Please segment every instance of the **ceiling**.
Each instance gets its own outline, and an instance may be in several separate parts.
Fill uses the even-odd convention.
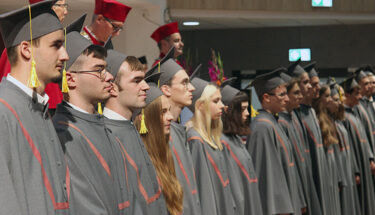
[[[181,30],[206,29],[251,28],[282,27],[320,26],[325,25],[343,25],[366,24],[375,24],[375,14],[331,13],[309,13],[289,12],[241,11],[222,11],[184,10],[176,9],[170,11],[171,19],[180,23],[187,21],[200,21],[200,26],[181,26]]]

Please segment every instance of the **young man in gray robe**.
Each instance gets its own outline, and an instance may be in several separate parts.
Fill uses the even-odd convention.
[[[173,59],[174,48],[172,48],[164,58],[160,62],[160,72],[164,72],[160,75],[159,86],[164,95],[167,97],[171,106],[171,112],[173,116],[173,120],[171,124],[171,128],[170,135],[171,139],[169,143],[172,153],[174,161],[176,173],[178,179],[183,188],[184,194],[183,215],[195,214],[201,214],[201,207],[197,189],[197,187],[193,165],[192,157],[189,149],[187,145],[187,140],[185,126],[178,123],[180,114],[183,108],[192,104],[192,92],[196,89],[190,84],[189,77],[184,69],[177,63]],[[158,63],[153,68],[154,72],[158,72]]]
[[[301,214],[301,209],[306,207],[304,199],[300,198],[301,184],[295,163],[292,146],[284,132],[278,124],[276,114],[284,110],[288,99],[285,84],[279,74],[287,69],[280,68],[271,72],[257,76],[252,84],[261,102],[263,109],[259,110],[259,115],[251,121],[251,133],[248,138],[248,149],[253,159],[255,170],[259,179],[259,186],[263,209],[263,214]]]
[[[70,168],[72,180],[71,205],[74,214],[128,214],[132,213],[130,205],[135,203],[131,200],[132,193],[127,183],[126,163],[121,150],[121,146],[117,143],[111,131],[105,127],[103,117],[95,111],[98,102],[103,102],[110,97],[113,77],[106,69],[106,50],[102,47],[93,45],[80,34],[84,19],[84,16],[67,28],[67,50],[71,58],[67,63],[66,81],[69,91],[64,94],[64,101],[57,108],[53,121],[64,150],[66,159]]]
[[[373,204],[375,201],[374,186],[372,178],[371,163],[373,164],[374,156],[367,138],[364,127],[362,123],[355,113],[355,106],[358,105],[359,101],[361,97],[360,91],[360,87],[356,81],[354,77],[350,77],[340,84],[343,88],[345,92],[346,99],[344,103],[345,109],[345,119],[343,123],[348,133],[352,149],[355,153],[355,159],[360,171],[360,183],[358,188],[361,210],[362,214],[375,214],[375,205]]]
[[[127,177],[129,186],[134,190],[134,200],[139,212],[133,214],[150,214],[163,215],[167,214],[167,208],[156,171],[153,165],[143,142],[136,128],[131,120],[134,110],[145,107],[146,103],[146,91],[150,89],[149,85],[144,81],[145,73],[143,70],[143,66],[135,56],[127,56],[113,50],[108,50],[107,62],[109,67],[110,72],[114,78],[113,90],[110,97],[106,103],[103,114],[105,116],[104,123],[115,137],[117,142],[120,144],[123,155],[127,163],[127,169],[128,173]]]
[[[61,146],[48,113],[48,97],[44,91],[47,84],[53,82],[58,82],[62,79],[60,71],[65,61],[69,59],[64,46],[64,32],[59,20],[51,8],[53,1],[46,1],[25,7],[0,15],[0,29],[10,61],[11,72],[2,82],[0,86],[0,137],[0,202],[1,214],[43,215],[60,214],[69,214],[70,178],[70,171],[66,164]],[[33,39],[30,40],[30,30],[32,24]],[[30,71],[34,78],[30,78]]]

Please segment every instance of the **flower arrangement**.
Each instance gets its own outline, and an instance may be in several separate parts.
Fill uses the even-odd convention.
[[[216,52],[211,48],[211,59],[208,63],[208,71],[210,78],[212,82],[216,83],[217,86],[221,86],[222,82],[227,79],[224,75],[223,63],[220,56],[220,55],[219,51],[216,56]]]

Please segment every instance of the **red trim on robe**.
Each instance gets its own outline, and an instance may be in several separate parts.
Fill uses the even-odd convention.
[[[49,180],[43,164],[41,155],[30,135],[26,129],[23,125],[17,113],[10,104],[9,104],[4,100],[0,98],[0,102],[4,104],[12,113],[18,121],[21,128],[22,132],[26,139],[29,145],[34,156],[38,161],[41,167],[41,171],[43,176],[43,181],[49,195],[51,199],[54,209],[55,210],[60,210],[67,209],[69,208],[70,186],[70,175],[68,166],[67,165],[66,172],[66,181],[67,191],[68,201],[66,202],[56,202],[55,196],[54,195],[52,186]]]
[[[126,185],[129,190],[128,179],[127,168],[125,155],[123,151],[121,151],[121,153],[123,160],[124,168],[125,168],[126,184]],[[129,207],[130,205],[130,201],[126,201],[122,203],[119,203],[118,206],[119,210],[122,210]],[[123,147],[121,143],[116,136],[116,141],[121,145],[119,146]]]
[[[294,166],[294,163],[290,161],[290,157],[285,144],[284,142],[276,130],[274,126],[271,121],[270,121],[266,119],[257,119],[257,121],[262,122],[264,122],[270,124],[272,126],[275,133],[278,139],[282,145],[283,148],[285,152],[287,157],[288,157],[288,162],[289,166]]]
[[[157,176],[158,187],[158,191],[154,196],[150,197],[148,195],[140,179],[139,171],[136,163],[135,162],[129,155],[125,149],[121,141],[116,137],[117,142],[120,144],[123,151],[124,152],[127,159],[131,166],[135,169],[137,176],[138,187],[140,191],[147,203],[148,204],[149,204],[155,201],[159,198],[161,194],[161,190],[159,178]]]
[[[183,173],[186,180],[190,189],[192,194],[196,194],[197,192],[197,190],[196,189],[192,189],[191,186],[191,184],[186,172],[184,167],[182,163],[179,155],[174,146],[172,148],[178,162],[180,168],[182,172]]]
[[[360,140],[361,143],[367,143],[367,140],[366,139],[362,139],[357,127],[356,127],[354,122],[348,117],[346,117],[355,130],[355,131],[357,135]]]
[[[304,162],[304,158],[301,153],[298,147],[295,139],[291,138],[290,139],[292,142],[297,152],[297,153],[301,160],[301,162]],[[285,120],[279,119],[279,122],[284,124],[285,125],[289,128],[289,125]]]
[[[209,153],[205,150],[207,157],[214,169],[214,170],[219,178],[224,188],[225,187],[229,184],[229,178],[227,178],[224,182],[224,180],[220,171],[212,157]],[[200,137],[194,136],[190,138],[186,141],[195,140],[199,140],[203,145],[204,143],[204,142]]]
[[[318,144],[318,143],[313,134],[310,128],[307,123],[303,120],[302,120],[304,125],[306,128],[309,134],[309,135],[313,140],[317,148],[323,147],[323,144]]]
[[[71,123],[66,122],[62,121],[59,121],[58,124],[60,124],[68,126],[74,129],[79,132],[89,145],[91,149],[94,153],[98,159],[104,169],[110,177],[112,177],[110,168],[109,167],[109,166],[103,157],[97,149],[84,133],[76,126]]]
[[[299,123],[294,119],[292,119],[294,126],[298,132],[302,141],[302,143],[303,143],[305,147],[304,152],[306,153],[310,153],[310,150],[306,148],[306,147],[303,135],[301,130],[299,129],[299,125],[298,125]]]
[[[250,178],[249,174],[246,169],[235,154],[233,152],[231,149],[230,145],[226,142],[227,141],[222,140],[221,141],[227,148],[230,153],[230,154],[236,163],[240,168],[241,170],[248,180],[250,184],[253,183],[257,183],[258,181],[258,179],[256,178]]]

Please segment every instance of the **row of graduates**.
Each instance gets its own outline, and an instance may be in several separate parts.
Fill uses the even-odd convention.
[[[314,62],[304,67],[300,66],[300,60],[285,68],[279,68],[269,73],[257,76],[252,84],[262,105],[258,115],[251,120],[251,133],[248,137],[247,144],[259,182],[259,187],[262,203],[265,214],[368,214],[374,214],[374,158],[373,137],[374,109],[372,98],[374,91],[375,78],[371,67],[361,67],[339,84],[333,78],[329,78],[326,84],[321,84]]]
[[[238,134],[248,133],[247,113],[248,100],[247,95],[225,84],[220,88],[197,77],[199,73],[195,72],[189,77],[186,72],[173,58],[174,51],[173,47],[158,64],[146,72],[137,58],[92,43],[80,34],[85,19],[84,15],[64,29],[52,8],[54,1],[46,0],[0,15],[0,30],[4,40],[12,71],[0,83],[0,136],[0,196],[1,214],[182,214],[262,214],[258,182],[249,154]],[[52,82],[61,84],[64,91],[64,101],[58,105],[53,118],[48,111],[48,97],[44,91],[45,86]],[[188,107],[195,113],[187,128],[177,123],[182,107]],[[223,126],[228,135],[222,135]],[[225,114],[224,124],[220,119]],[[225,112],[223,101],[228,108]]]

